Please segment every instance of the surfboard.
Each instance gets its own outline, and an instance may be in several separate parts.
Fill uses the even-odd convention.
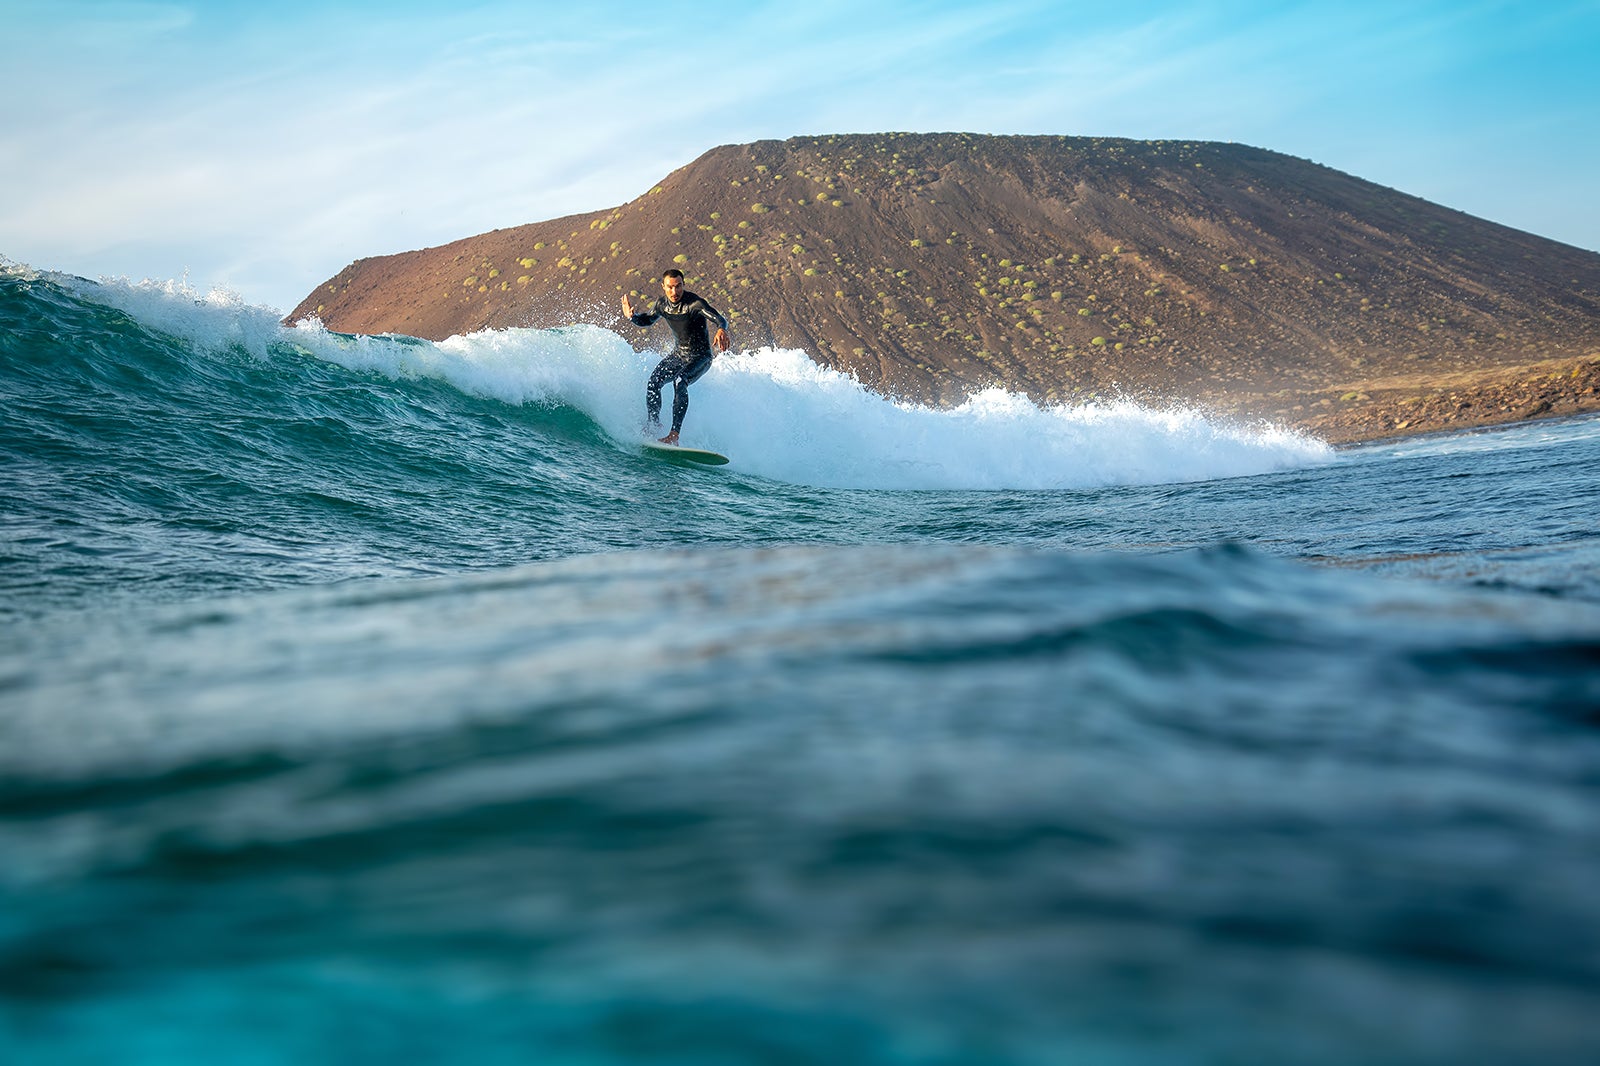
[[[660,443],[654,440],[643,442],[643,448],[648,452],[670,460],[688,462],[707,465],[723,465],[729,463],[729,458],[714,451]]]

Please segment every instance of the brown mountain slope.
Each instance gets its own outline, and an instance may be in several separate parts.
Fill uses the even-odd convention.
[[[1051,403],[1108,394],[1205,402],[1234,413],[1287,420],[1341,439],[1600,408],[1600,255],[1468,216],[1302,160],[1242,145],[1049,137],[888,134],[800,138],[713,149],[621,208],[486,233],[435,248],[357,261],[314,291],[293,313],[348,332],[397,332],[433,338],[488,328],[598,323],[648,344],[619,314],[622,292],[656,293],[662,268],[679,265],[693,289],[732,316],[736,345],[797,347],[888,395],[938,404],[996,383]]]

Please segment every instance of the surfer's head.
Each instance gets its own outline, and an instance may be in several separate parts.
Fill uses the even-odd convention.
[[[684,289],[684,276],[681,270],[670,268],[663,273],[662,280],[663,291],[667,298],[675,303],[679,301]]]

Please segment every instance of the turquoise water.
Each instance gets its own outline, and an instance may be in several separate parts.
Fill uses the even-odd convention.
[[[665,465],[637,448],[643,380],[656,357],[597,327],[484,334],[436,343],[279,327],[272,312],[170,286],[98,284],[9,267],[0,288],[0,1057],[14,1062],[1569,1063],[1600,1055],[1600,732],[1600,420],[1573,420],[1336,451],[1285,431],[1127,404],[1048,410],[995,390],[950,413],[890,403],[786,350],[733,352],[696,386],[684,440],[734,457],[723,469]]]

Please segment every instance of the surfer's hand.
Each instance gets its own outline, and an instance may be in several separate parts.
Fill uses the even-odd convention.
[[[624,294],[621,301],[624,314],[629,317],[633,315],[631,301],[629,295]]]
[[[730,346],[728,335],[724,329],[719,328],[716,332],[713,338],[713,344],[719,352],[725,352]]]

